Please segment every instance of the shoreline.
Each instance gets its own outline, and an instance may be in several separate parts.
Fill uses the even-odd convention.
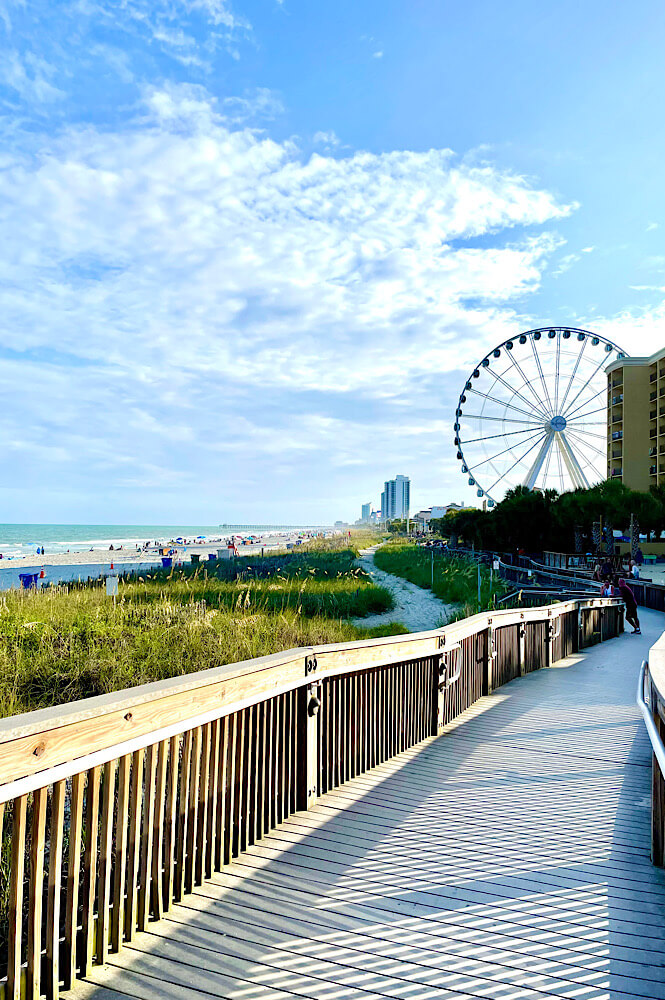
[[[109,549],[92,549],[40,555],[32,555],[0,560],[0,591],[21,587],[20,573],[45,574],[38,581],[38,586],[99,579],[107,575],[113,565],[113,571],[118,574],[126,572],[149,572],[162,566],[161,548],[174,548],[173,564],[191,565],[191,555],[199,555],[201,567],[206,566],[210,554],[217,555],[217,549],[226,549],[226,537],[218,541],[189,543],[185,546],[170,546],[168,542],[159,547],[152,546],[145,551],[121,548]],[[291,543],[295,550],[297,539],[308,540],[303,531],[285,534],[272,533],[252,544],[240,544],[240,537],[236,536],[238,557],[261,557],[262,550],[268,554],[283,549]]]

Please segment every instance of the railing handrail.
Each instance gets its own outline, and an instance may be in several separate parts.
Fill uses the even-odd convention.
[[[528,597],[537,597],[546,596],[567,598],[569,600],[587,599],[592,600],[596,599],[596,594],[591,592],[587,593],[572,591],[567,594],[561,593],[560,595],[555,589],[542,586],[538,587],[530,587],[526,585],[521,586],[517,584],[517,588],[506,595],[498,599],[497,606],[498,606],[519,595],[524,595]]]
[[[661,772],[665,774],[665,747],[653,720],[649,705],[644,696],[645,685],[649,675],[648,661],[642,661],[637,688],[637,695],[636,700],[643,716],[654,754],[657,759]]]
[[[127,753],[219,717],[228,715],[272,696],[306,686],[314,680],[378,666],[436,655],[452,644],[491,627],[501,627],[520,622],[547,621],[579,608],[621,605],[619,599],[580,597],[542,607],[486,611],[426,632],[296,648],[284,652],[151,683],[13,717],[0,721],[0,802]],[[197,693],[197,711],[192,710]]]
[[[499,558],[500,568],[524,574],[534,573],[554,579],[563,581],[570,586],[571,582],[575,582],[589,586],[590,578],[586,575],[576,575],[573,570],[566,570],[562,573],[556,571],[561,567],[548,567],[547,565],[538,563],[534,560],[530,559],[531,567],[520,566],[506,563]]]
[[[665,584],[656,582],[649,579],[635,578],[631,578],[627,580],[631,587],[636,586],[647,586],[654,589],[665,591]],[[569,567],[555,567],[568,574],[575,579],[580,581],[589,580],[589,576],[580,572],[579,568]],[[534,567],[534,571],[544,575],[555,575],[546,564],[539,563],[535,560],[531,559],[532,566]]]

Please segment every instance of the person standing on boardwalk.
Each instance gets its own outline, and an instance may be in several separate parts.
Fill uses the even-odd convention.
[[[641,630],[637,610],[637,605],[635,597],[632,590],[623,578],[619,578],[617,584],[618,596],[624,601],[626,609],[626,619],[633,628],[633,634],[641,634]]]

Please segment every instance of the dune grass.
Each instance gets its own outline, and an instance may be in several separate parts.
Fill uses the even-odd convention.
[[[382,570],[404,578],[425,589],[432,589],[437,596],[447,603],[458,605],[454,618],[465,617],[494,606],[495,597],[505,594],[505,586],[495,573],[490,584],[490,570],[481,565],[481,599],[478,603],[478,570],[476,561],[449,557],[439,551],[426,548],[408,542],[398,541],[387,544],[378,549],[374,557],[376,565]],[[432,562],[434,570],[434,582],[432,587]]]
[[[10,591],[0,595],[0,717],[19,713],[300,646],[339,641],[400,631],[399,626],[372,632],[355,627],[348,619],[384,611],[393,606],[390,592],[374,584],[355,562],[355,551],[346,548],[335,551],[315,549],[252,562],[240,559],[190,570],[162,571],[136,578],[122,578],[116,603],[106,596],[104,583],[55,587],[39,592]]]

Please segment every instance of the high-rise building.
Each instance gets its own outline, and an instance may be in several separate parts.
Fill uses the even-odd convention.
[[[611,363],[606,370],[608,378],[607,413],[608,424],[607,437],[607,478],[618,479],[631,489],[647,492],[650,486],[665,483],[665,347],[650,357],[625,357]]]
[[[370,501],[369,503],[363,504],[361,508],[361,520],[364,522],[369,522],[372,509],[372,505]]]
[[[383,520],[402,519],[409,517],[410,499],[410,478],[398,474],[393,480],[385,481],[384,490],[381,496],[381,515]]]
[[[404,519],[409,517],[410,503],[410,480],[407,476],[397,475],[395,481],[395,517]]]
[[[385,518],[389,520],[393,519],[397,516],[395,512],[395,498],[396,494],[395,485],[395,480],[390,480],[385,482],[384,486],[385,500]]]

